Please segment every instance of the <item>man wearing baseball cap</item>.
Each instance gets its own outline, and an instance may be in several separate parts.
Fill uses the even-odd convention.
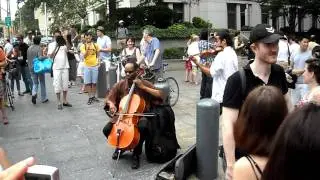
[[[286,78],[283,68],[279,65],[275,64],[277,59],[278,49],[278,42],[281,36],[277,34],[272,26],[264,24],[259,24],[254,27],[250,34],[250,42],[252,43],[250,46],[255,55],[255,59],[251,63],[240,69],[228,78],[225,89],[223,99],[223,108],[222,112],[223,128],[223,147],[227,165],[226,173],[226,179],[231,180],[233,176],[237,176],[233,169],[236,160],[241,158],[244,155],[235,147],[235,143],[233,131],[234,125],[237,119],[243,102],[250,91],[259,86],[264,85],[271,85],[279,88],[282,92],[287,102],[289,110],[291,109],[291,103],[288,94],[288,90]],[[242,84],[242,80],[246,80],[243,86]]]
[[[117,48],[120,49],[124,49],[126,45],[126,39],[129,33],[127,28],[125,27],[124,26],[124,21],[122,20],[119,21],[119,26],[116,31],[116,35],[115,33],[117,40]]]

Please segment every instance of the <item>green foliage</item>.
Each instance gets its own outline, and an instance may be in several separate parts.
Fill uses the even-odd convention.
[[[163,59],[181,59],[183,55],[184,56],[185,55],[184,52],[184,47],[178,47],[176,48],[170,48],[164,49],[163,55]]]
[[[201,18],[199,17],[193,17],[192,20],[193,26],[197,28],[212,28],[212,24],[208,22],[207,22]]]
[[[159,28],[166,28],[170,25],[173,20],[174,14],[174,12],[166,6],[145,6],[147,7],[141,6],[143,7],[139,6],[138,7],[130,8],[121,8],[117,9],[116,14],[118,20],[124,20],[126,24],[125,23],[126,26],[137,25],[144,26],[149,24],[155,26]]]

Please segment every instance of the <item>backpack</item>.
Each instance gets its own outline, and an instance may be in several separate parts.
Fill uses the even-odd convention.
[[[177,149],[180,147],[177,141],[174,123],[175,121],[175,117],[174,113],[172,109],[169,105],[159,105],[151,109],[153,113],[157,114],[150,122],[150,136],[146,137],[145,147],[145,151],[148,161],[158,163],[163,163],[168,161],[175,157],[177,153]]]

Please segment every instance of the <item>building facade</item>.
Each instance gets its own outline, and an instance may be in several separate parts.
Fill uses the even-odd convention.
[[[276,22],[271,20],[271,12],[267,12],[262,9],[259,3],[253,0],[163,0],[168,6],[170,8],[179,14],[180,21],[191,22],[193,17],[200,17],[206,21],[212,23],[215,28],[224,28],[241,30],[246,27],[252,27],[260,23],[266,23],[271,25],[278,29],[285,26],[289,26],[287,20],[282,17],[277,18]],[[104,18],[104,15],[94,10],[101,6],[105,6],[105,4],[101,3],[87,9],[89,13],[88,18],[88,25],[94,25],[100,19]],[[118,4],[118,8],[131,7],[135,7],[140,4],[140,0],[120,0]],[[301,24],[302,26],[300,29],[303,31],[307,31],[311,26],[311,17],[308,16],[303,19]]]

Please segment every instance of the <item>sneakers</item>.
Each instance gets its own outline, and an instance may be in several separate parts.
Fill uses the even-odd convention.
[[[63,106],[68,107],[72,107],[72,105],[71,104],[67,102],[68,103],[63,103]]]
[[[87,104],[90,105],[93,103],[93,99],[91,98],[89,98]]]
[[[133,154],[132,157],[132,163],[131,168],[134,169],[138,169],[140,166],[140,160],[139,155],[137,155]]]
[[[99,99],[94,96],[93,98],[92,96],[92,100],[95,102],[99,102]]]
[[[37,95],[36,94],[32,96],[32,100],[31,100],[33,104],[36,104]]]

